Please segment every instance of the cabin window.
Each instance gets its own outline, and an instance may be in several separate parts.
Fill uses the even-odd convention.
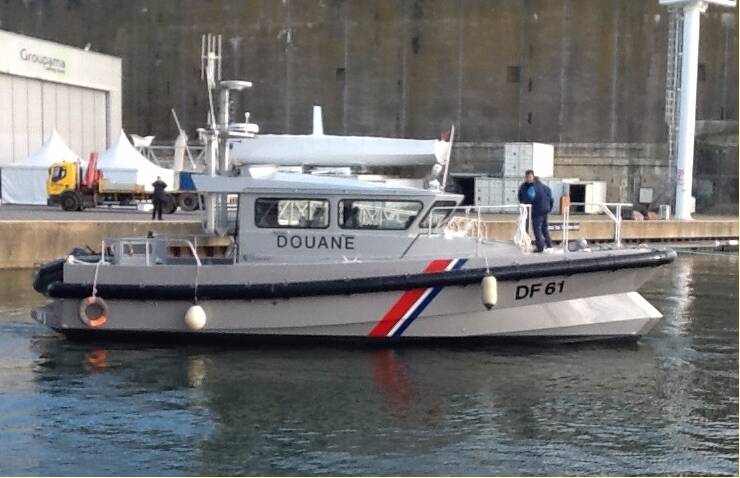
[[[131,256],[136,255],[145,255],[147,252],[147,248],[150,255],[152,252],[152,247],[146,243],[123,243],[123,252],[127,255]]]
[[[53,182],[57,182],[66,177],[66,168],[57,166],[58,167],[55,167],[51,168],[51,179]]]
[[[458,205],[455,201],[444,200],[440,201],[436,201],[432,206],[429,211],[424,217],[420,224],[420,228],[429,228],[429,221],[431,215],[431,228],[434,229],[438,228],[443,225],[454,211],[453,209],[439,209],[435,210],[435,208],[453,208]]]
[[[339,223],[342,228],[351,229],[405,230],[414,222],[422,207],[422,203],[415,201],[389,201],[367,200],[342,200],[339,204]]]
[[[258,198],[255,203],[255,225],[260,228],[298,228],[323,229],[329,227],[329,202],[325,200]]]

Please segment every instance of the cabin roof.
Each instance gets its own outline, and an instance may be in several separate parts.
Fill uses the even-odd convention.
[[[259,178],[244,176],[233,177],[196,175],[192,177],[197,191],[219,193],[236,193],[249,192],[272,193],[356,194],[378,196],[413,196],[418,197],[437,196],[443,193],[422,189],[368,182],[351,178],[343,178],[293,173],[283,173],[277,172],[267,177]]]

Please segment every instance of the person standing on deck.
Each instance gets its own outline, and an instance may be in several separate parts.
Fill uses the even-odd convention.
[[[553,204],[552,194],[550,188],[539,181],[532,170],[527,170],[525,174],[525,182],[522,183],[519,189],[518,196],[520,203],[531,205],[532,224],[534,231],[537,252],[543,252],[544,248],[551,249],[552,244],[548,229],[548,224],[547,215],[551,211]]]
[[[156,215],[161,222],[162,218],[162,212],[163,204],[165,196],[165,191],[167,184],[158,176],[155,182],[151,183],[154,190],[152,198],[153,205],[152,216],[152,220],[154,220]]]

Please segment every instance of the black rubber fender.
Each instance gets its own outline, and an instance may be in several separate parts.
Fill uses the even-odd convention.
[[[653,267],[672,262],[676,256],[675,252],[658,250],[620,257],[608,256],[543,263],[521,264],[499,267],[457,270],[434,273],[424,273],[350,279],[335,279],[285,283],[243,284],[199,284],[197,294],[199,299],[232,300],[268,299],[382,292],[434,287],[463,286],[479,283],[485,275],[492,274],[500,281],[515,281],[623,269]],[[184,285],[98,284],[98,291],[110,299],[165,300],[192,300],[195,295],[194,285]],[[92,285],[55,282],[49,288],[49,296],[57,298],[83,298],[92,294]]]
[[[59,259],[55,259],[42,264],[34,270],[33,277],[33,288],[38,292],[45,295],[48,295],[48,289],[51,284],[55,282],[63,282],[63,266],[65,262],[65,259],[61,258]]]

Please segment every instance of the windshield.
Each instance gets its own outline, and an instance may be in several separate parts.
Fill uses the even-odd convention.
[[[410,227],[422,208],[422,204],[417,201],[357,200],[341,200],[339,204],[339,224],[342,229],[404,230]]]
[[[65,168],[61,166],[59,166],[51,168],[51,178],[52,182],[57,182],[66,177],[66,168]]]
[[[432,206],[420,224],[420,228],[429,228],[429,222],[431,217],[431,228],[436,229],[444,225],[447,221],[454,211],[454,207],[457,205],[455,201],[445,200],[440,201],[436,201]],[[436,208],[446,208],[444,209],[434,209]]]

